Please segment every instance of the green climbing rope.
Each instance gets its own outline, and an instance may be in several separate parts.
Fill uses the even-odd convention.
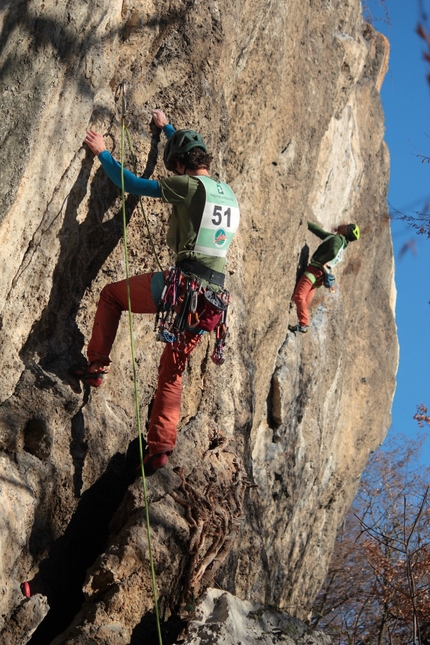
[[[146,480],[143,461],[143,442],[141,426],[138,392],[133,329],[129,277],[129,263],[127,239],[127,225],[125,201],[124,176],[124,162],[125,132],[126,128],[125,121],[125,102],[123,98],[123,108],[121,134],[121,179],[122,201],[123,227],[123,237],[125,260],[129,323],[134,389],[140,458],[141,473],[145,507],[146,524],[150,565],[154,600],[155,615],[156,619],[159,645],[162,645],[161,627],[158,606],[156,581],[152,547],[149,514],[149,508],[147,496]]]

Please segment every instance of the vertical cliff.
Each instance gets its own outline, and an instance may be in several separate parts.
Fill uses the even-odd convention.
[[[389,167],[379,90],[388,65],[388,42],[362,19],[359,0],[219,0],[214,2],[129,0],[5,0],[0,7],[0,85],[2,93],[0,207],[0,489],[1,553],[0,633],[6,644],[86,643],[133,644],[149,623],[153,606],[141,484],[136,478],[136,428],[127,320],[121,324],[113,352],[111,373],[101,389],[89,392],[68,375],[67,366],[83,357],[100,291],[106,283],[125,277],[120,194],[82,143],[86,127],[103,132],[114,156],[120,152],[120,82],[127,81],[129,126],[141,174],[162,177],[163,136],[150,125],[150,109],[162,107],[177,128],[190,126],[201,132],[214,156],[214,171],[232,186],[241,204],[242,222],[229,256],[227,285],[232,295],[227,363],[218,368],[209,360],[213,340],[207,337],[191,358],[186,375],[178,445],[168,467],[147,482],[162,620],[186,615],[206,586],[214,585],[245,600],[275,605],[304,618],[323,579],[337,529],[352,500],[369,453],[381,443],[388,428],[397,364],[392,247],[386,201]],[[356,221],[363,231],[360,241],[350,246],[336,272],[336,293],[319,291],[314,300],[309,334],[296,338],[286,327],[297,320],[290,301],[299,267],[318,244],[305,225],[308,218],[329,230],[342,222]],[[155,392],[160,346],[155,340],[152,317],[134,316],[141,413],[145,423]],[[136,198],[126,198],[132,274],[157,269]],[[143,200],[162,264],[167,268],[172,260],[164,244],[170,208],[154,200]],[[19,583],[29,579],[33,597],[24,599]]]

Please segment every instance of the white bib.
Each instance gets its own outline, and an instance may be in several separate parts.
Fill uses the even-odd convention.
[[[206,201],[194,250],[198,252],[209,256],[226,257],[227,252],[236,231],[239,225],[240,217],[240,213],[238,203],[232,190],[225,182],[218,182],[206,176],[195,176],[204,185],[206,196]]]

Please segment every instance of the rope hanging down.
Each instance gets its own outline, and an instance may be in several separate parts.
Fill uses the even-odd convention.
[[[158,636],[159,645],[162,645],[162,641],[160,621],[158,606],[156,581],[151,538],[148,501],[147,497],[146,480],[144,469],[143,442],[141,426],[135,357],[134,336],[133,332],[129,276],[129,263],[127,239],[127,226],[125,202],[124,175],[124,163],[125,131],[127,133],[130,149],[133,159],[135,159],[134,155],[131,149],[131,143],[129,134],[125,123],[126,103],[125,81],[122,85],[122,106],[121,129],[121,180],[122,202],[123,226],[123,238],[125,261],[128,307],[130,338],[135,402],[136,410],[136,416],[138,431],[138,437],[142,483],[144,497],[147,534],[151,575],[154,599],[154,605]],[[140,203],[149,235],[154,254],[161,271],[162,270],[156,253],[155,248],[144,211],[142,202],[140,198]]]

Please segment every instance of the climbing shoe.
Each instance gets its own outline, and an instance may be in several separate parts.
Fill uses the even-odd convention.
[[[294,333],[298,331],[298,332],[305,333],[308,331],[308,326],[306,325],[302,325],[299,324],[295,325],[288,325],[288,329],[292,332]]]
[[[144,464],[144,468],[145,476],[149,477],[155,474],[159,470],[163,468],[167,465],[168,461],[168,457],[171,456],[173,451],[168,451],[163,453],[159,453],[151,456],[148,453],[144,458],[143,462]]]
[[[88,372],[90,365],[82,366],[76,365],[72,365],[69,369],[69,373],[81,380],[91,387],[100,387],[102,384],[104,375],[109,371],[101,367],[95,372]]]

